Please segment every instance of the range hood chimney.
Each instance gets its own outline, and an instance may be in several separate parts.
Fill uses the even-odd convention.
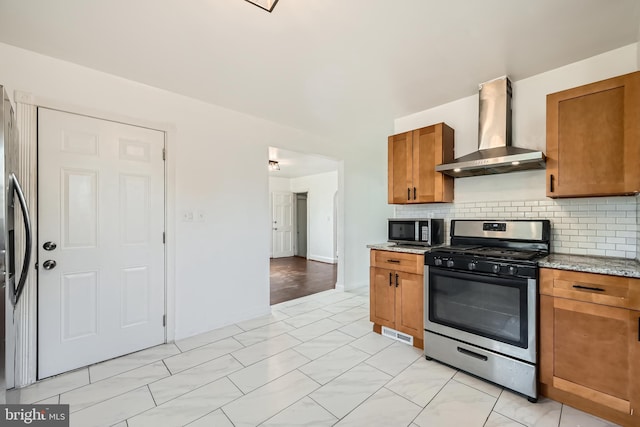
[[[506,76],[480,84],[479,99],[479,118],[478,151],[461,157],[450,163],[436,166],[436,171],[455,177],[466,177],[545,168],[545,156],[543,152],[511,146],[512,115],[511,108],[512,90],[510,81]]]

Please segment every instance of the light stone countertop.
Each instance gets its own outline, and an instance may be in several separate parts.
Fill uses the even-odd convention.
[[[580,255],[558,254],[552,254],[539,260],[539,267],[600,274],[637,278],[640,278],[640,262],[634,259]],[[430,251],[437,246],[433,247],[424,247],[412,245],[398,245],[394,243],[384,242],[386,243],[370,244],[366,248],[377,250],[417,254],[422,255]]]
[[[416,254],[422,255],[431,251],[432,247],[412,245],[397,245],[396,243],[384,242],[386,243],[372,244],[367,245],[367,248],[378,250]]]
[[[640,263],[634,259],[578,255],[560,254],[552,254],[538,261],[541,268],[548,268],[611,275],[627,277],[640,278]]]

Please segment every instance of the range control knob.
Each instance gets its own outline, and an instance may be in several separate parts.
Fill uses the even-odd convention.
[[[508,273],[511,275],[515,275],[517,272],[517,267],[513,266],[510,266],[508,269]]]
[[[468,270],[475,270],[476,268],[476,263],[474,262],[469,262],[467,268],[468,266]]]
[[[446,265],[446,266],[450,268],[453,267],[454,267],[454,261],[452,260],[447,260]]]
[[[441,258],[435,258],[434,261],[434,265],[437,266],[441,266],[443,263]]]
[[[497,274],[498,273],[500,272],[500,265],[496,264],[495,263],[492,267],[492,272]]]

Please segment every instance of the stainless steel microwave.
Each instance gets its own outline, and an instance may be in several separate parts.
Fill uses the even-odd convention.
[[[410,219],[388,218],[388,241],[403,244],[429,246],[438,245],[444,243],[444,219],[438,219],[429,218],[421,219]]]

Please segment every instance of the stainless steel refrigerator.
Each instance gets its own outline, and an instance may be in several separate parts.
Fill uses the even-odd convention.
[[[18,135],[14,111],[9,98],[4,87],[0,86],[3,98],[0,114],[2,118],[2,126],[0,130],[0,174],[3,178],[0,182],[0,281],[3,290],[0,294],[0,339],[0,403],[6,403],[6,376],[8,368],[13,371],[13,357],[6,354],[6,344],[7,330],[14,327],[13,322],[5,322],[6,317],[13,320],[13,316],[6,316],[5,309],[13,310],[18,302],[23,290],[29,268],[32,240],[30,219],[25,197],[17,177],[19,161]],[[17,234],[15,230],[16,225],[24,228],[25,254],[15,254]]]

